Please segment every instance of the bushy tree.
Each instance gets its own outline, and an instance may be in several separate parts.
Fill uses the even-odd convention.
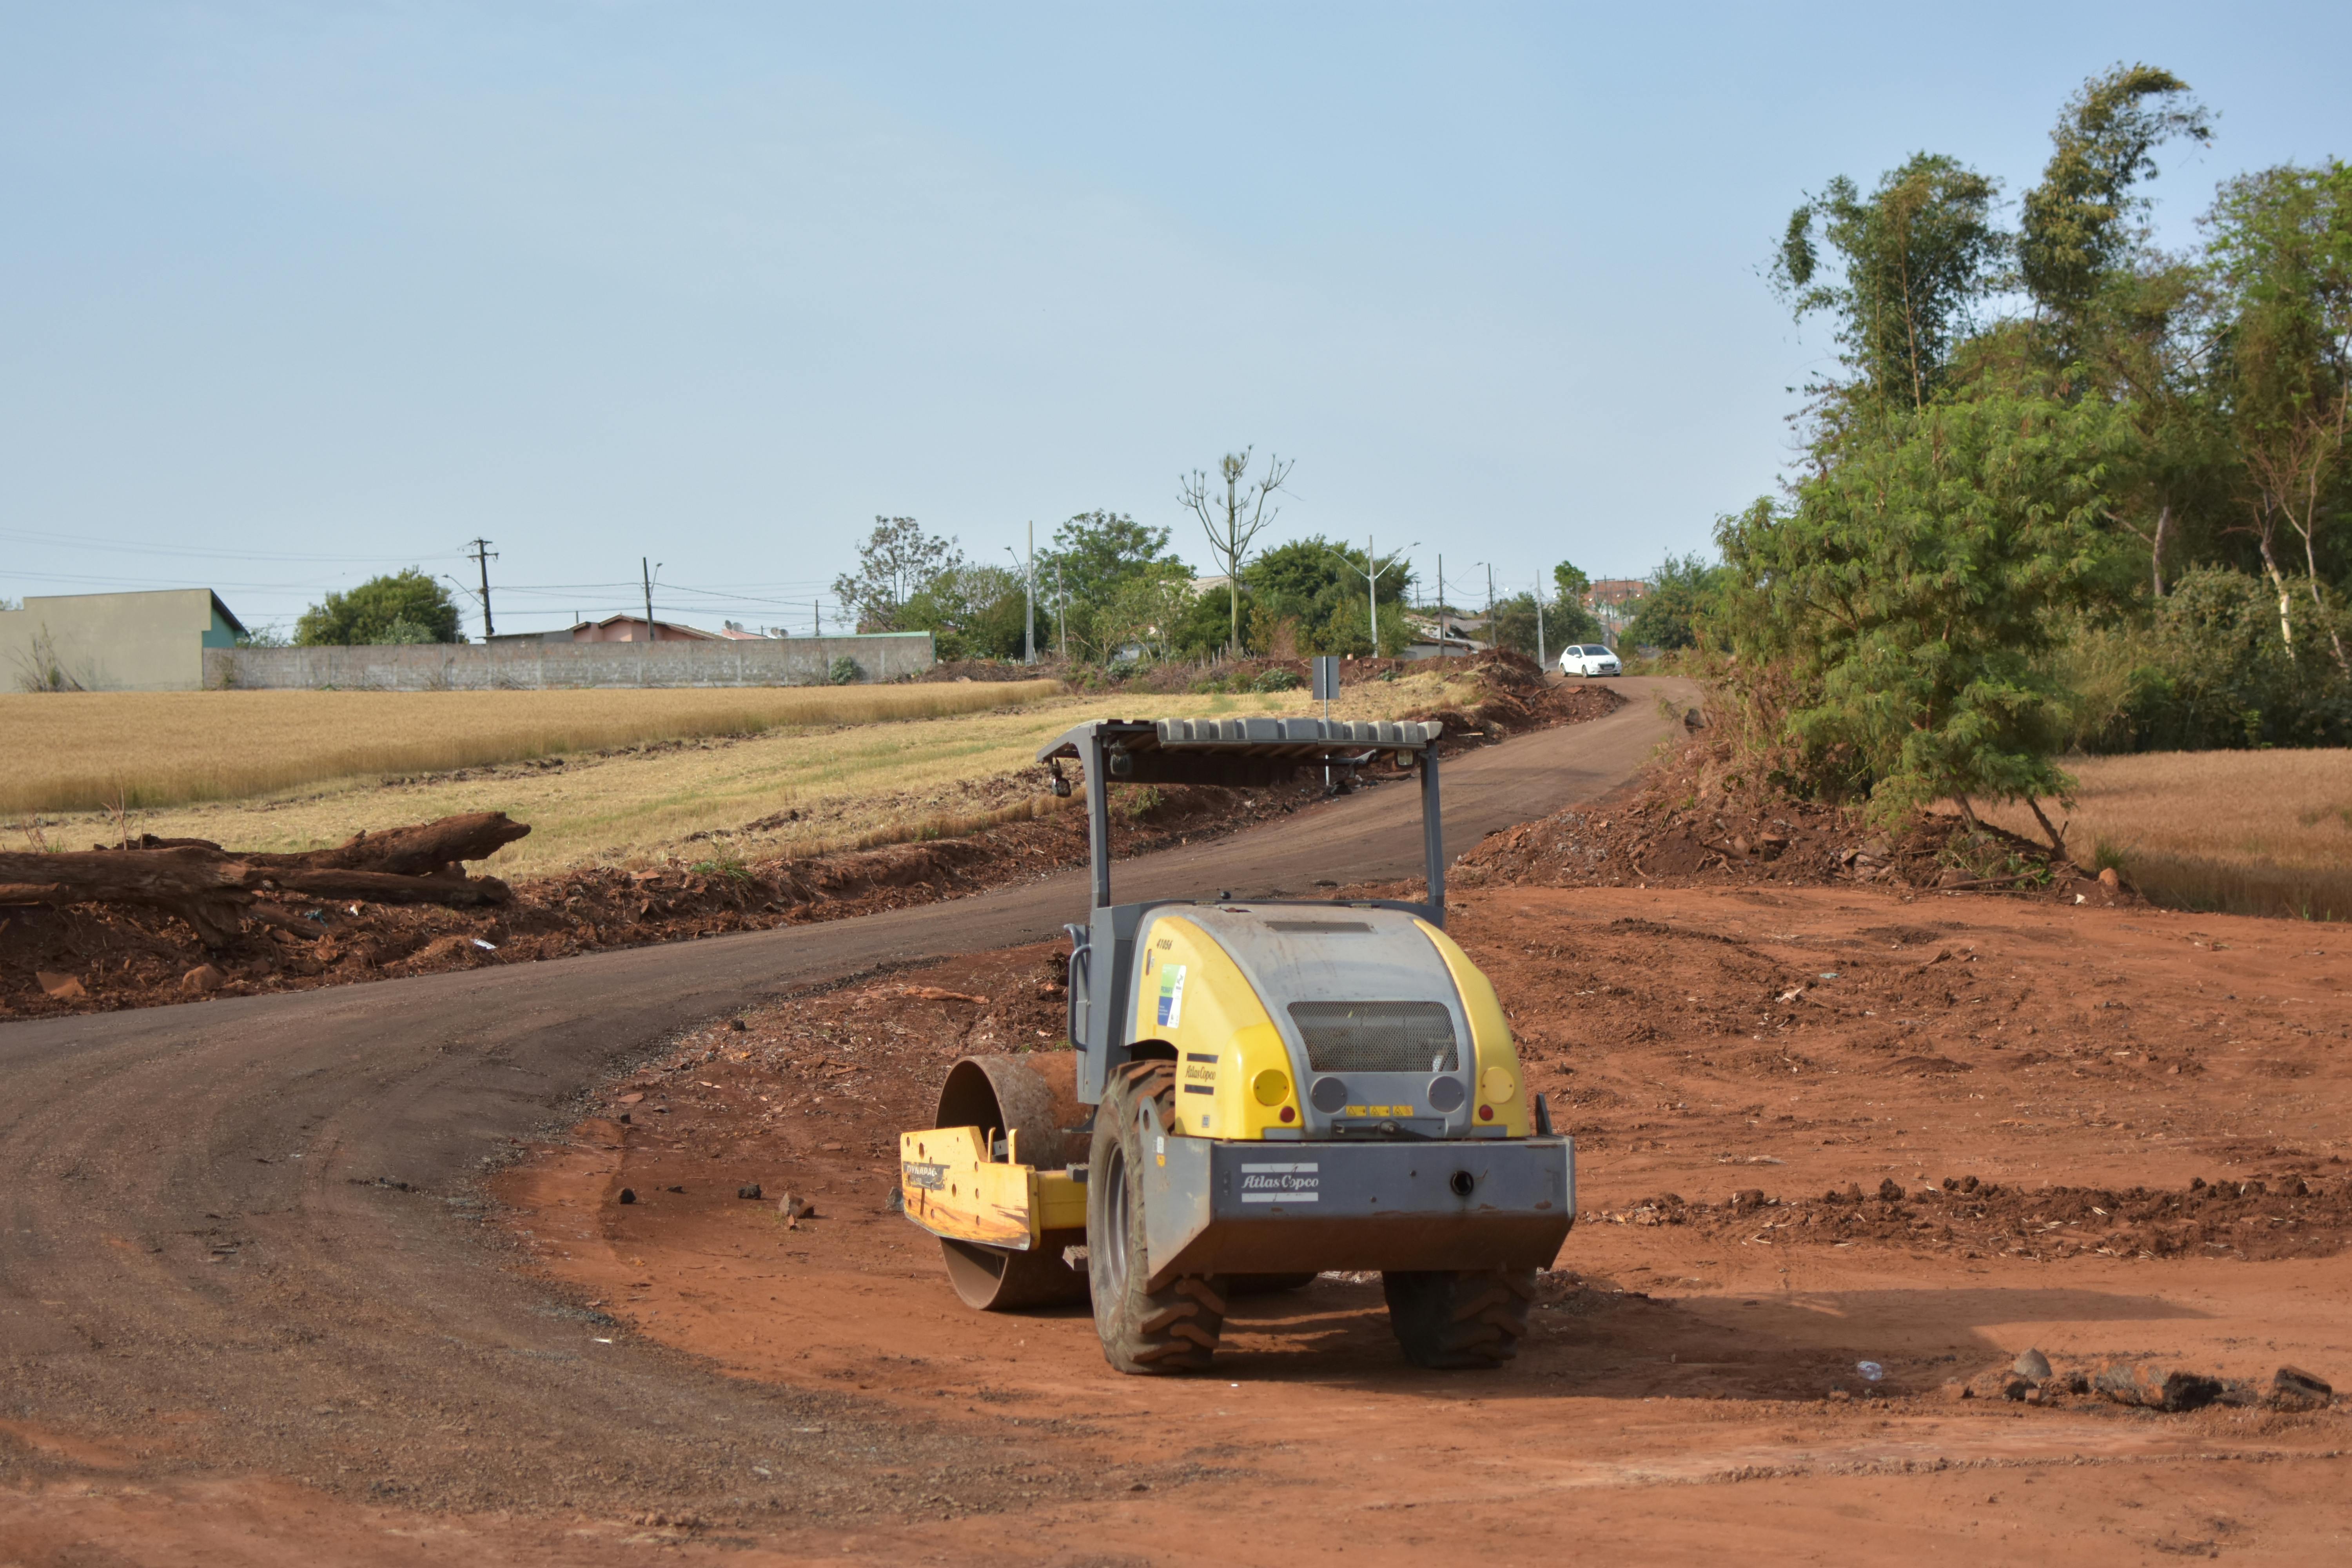
[[[461,640],[458,609],[444,584],[414,566],[396,574],[381,575],[343,593],[331,593],[299,617],[294,641],[303,646],[405,643],[454,643]]]
[[[1971,797],[2028,800],[2063,793],[2068,782],[2052,761],[2064,721],[2047,660],[2054,613],[2080,601],[2098,565],[2101,515],[2112,501],[2113,475],[2132,441],[2128,424],[2105,405],[1996,396],[1898,416],[1873,438],[1848,442],[1838,463],[1801,486],[1790,510],[1761,502],[1717,531],[1733,580],[1723,618],[1743,677],[1783,677],[1798,695],[1785,717],[1785,732],[1803,748],[1814,783],[1864,795],[1877,815],[1890,817],[1947,797],[1972,816]]]
[[[959,562],[940,569],[917,587],[895,615],[896,629],[932,632],[939,658],[948,660],[969,658],[1015,659],[1024,653],[1026,605],[1021,575],[1008,568]]]
[[[1039,554],[1037,563],[1041,643],[1051,640],[1055,613],[1064,616],[1072,657],[1105,662],[1131,640],[1136,625],[1156,624],[1156,611],[1136,623],[1128,613],[1140,605],[1165,605],[1181,584],[1189,590],[1191,570],[1169,551],[1170,530],[1139,522],[1126,514],[1099,510],[1073,516],[1057,528],[1050,547]]]
[[[1644,593],[1635,604],[1621,640],[1632,647],[1650,647],[1668,651],[1696,647],[1702,627],[1716,605],[1723,587],[1724,573],[1695,553],[1677,558],[1670,553],[1645,581]]]

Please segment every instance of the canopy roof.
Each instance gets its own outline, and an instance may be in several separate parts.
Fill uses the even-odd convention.
[[[1213,720],[1105,720],[1078,725],[1038,750],[1040,763],[1067,757],[1084,762],[1097,737],[1106,750],[1108,776],[1119,782],[1220,784],[1235,787],[1280,782],[1306,765],[1360,766],[1388,752],[1402,764],[1437,741],[1443,726],[1435,722],[1325,721],[1311,718]]]

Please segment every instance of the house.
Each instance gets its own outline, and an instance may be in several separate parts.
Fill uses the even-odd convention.
[[[614,615],[598,621],[583,621],[572,626],[551,631],[499,635],[488,640],[497,643],[537,641],[571,642],[718,641],[753,636],[732,627],[726,633],[714,633],[678,624],[656,619],[649,622],[643,616]]]
[[[247,629],[210,589],[191,588],[121,593],[27,596],[19,610],[0,611],[0,682],[18,690],[197,690],[204,685],[204,649],[233,647]]]

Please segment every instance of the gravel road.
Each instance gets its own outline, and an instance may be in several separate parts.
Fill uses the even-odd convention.
[[[697,1020],[877,966],[1047,938],[1084,908],[1081,872],[960,900],[837,922],[405,981],[0,1026],[0,1428],[100,1440],[150,1475],[268,1472],[347,1496],[465,1510],[725,1506],[751,1466],[791,1465],[805,1511],[838,1514],[891,1508],[899,1473],[998,1475],[1074,1498],[1118,1489],[1116,1472],[1045,1475],[858,1398],[729,1379],[698,1360],[620,1333],[582,1351],[584,1312],[510,1270],[483,1216],[480,1178],[525,1136],[562,1121],[578,1096]],[[1121,867],[1119,895],[1313,895],[1316,879],[1351,882],[1410,877],[1419,862],[1415,792],[1397,787],[1335,802],[1273,826]],[[1689,700],[1685,682],[1625,680],[1630,705],[1604,720],[1530,734],[1446,764],[1446,847],[1457,854],[1485,834],[1623,784],[1671,727],[1655,699]],[[71,1473],[70,1441],[0,1448],[0,1479]]]

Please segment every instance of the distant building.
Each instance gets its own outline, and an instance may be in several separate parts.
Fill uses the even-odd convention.
[[[1629,619],[1634,606],[1648,591],[1648,583],[1636,579],[1606,579],[1591,583],[1582,595],[1583,605],[1614,632]]]
[[[22,610],[0,611],[0,683],[11,689],[194,690],[203,687],[205,649],[233,647],[247,630],[209,588],[26,597]]]
[[[569,627],[543,632],[501,634],[488,640],[497,643],[538,641],[562,642],[717,641],[754,637],[732,626],[722,634],[656,619],[649,622],[642,616],[614,615],[597,621],[583,621]]]
[[[1491,645],[1484,637],[1485,619],[1447,612],[1441,616],[1433,612],[1409,611],[1405,617],[1412,638],[1399,657],[1414,659],[1444,657],[1465,657],[1486,651]]]

